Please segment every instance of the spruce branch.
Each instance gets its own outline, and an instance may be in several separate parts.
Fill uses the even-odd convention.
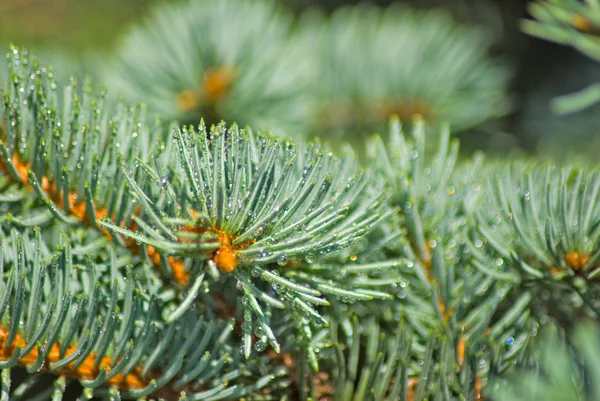
[[[375,400],[411,400],[426,399],[440,393],[447,399],[481,399],[482,378],[477,375],[477,356],[467,352],[462,356],[466,359],[459,365],[454,350],[440,333],[432,331],[423,348],[416,347],[410,331],[402,320],[390,332],[384,331],[375,316],[360,318],[347,316],[337,320],[333,319],[327,335],[321,336],[316,342],[320,357],[324,360],[321,370],[315,373],[308,369],[299,369],[300,381],[304,383],[300,399],[350,400],[362,399]]]
[[[63,101],[59,100],[52,70],[40,65],[27,51],[22,52],[12,47],[10,54],[11,84],[2,90],[4,101],[0,113],[2,140],[0,144],[1,168],[14,182],[29,188],[46,206],[53,217],[67,224],[92,226],[101,231],[111,240],[117,239],[96,224],[96,220],[108,215],[118,225],[132,227],[138,209],[129,196],[128,181],[122,173],[121,166],[135,167],[139,160],[148,160],[169,146],[160,140],[159,124],[147,124],[144,108],[138,107],[117,106],[115,114],[111,115],[105,95],[94,98],[89,81],[80,89],[74,80],[64,88]],[[181,283],[187,283],[189,276],[180,261],[171,258],[163,273]],[[152,249],[148,249],[148,256],[155,265],[160,266],[160,256]],[[138,245],[133,242],[119,244],[139,254]]]
[[[353,309],[363,317],[378,315],[383,328],[393,331],[393,322],[402,317],[415,340],[415,351],[422,352],[432,332],[443,334],[448,352],[456,356],[455,362],[461,369],[468,359],[465,355],[475,355],[490,364],[489,368],[505,372],[511,370],[528,350],[535,323],[529,313],[531,294],[521,294],[514,289],[519,280],[516,274],[486,267],[495,260],[480,263],[476,256],[480,246],[479,241],[473,246],[473,225],[483,204],[481,157],[457,165],[458,143],[449,141],[449,131],[441,131],[438,148],[431,157],[427,149],[425,131],[421,120],[416,120],[410,133],[403,133],[398,120],[391,120],[388,144],[376,137],[369,143],[368,153],[376,176],[390,188],[388,202],[398,212],[379,226],[387,238],[395,238],[390,242],[379,242],[377,230],[367,238],[381,245],[379,258],[389,259],[401,257],[409,262],[387,276],[401,285],[389,292],[395,297],[393,301],[380,301],[373,307],[360,305]],[[358,249],[355,259],[364,260],[369,257]],[[351,260],[342,265],[351,267]]]
[[[104,80],[114,93],[123,93],[129,100],[145,102],[151,111],[160,113],[166,120],[176,119],[185,124],[196,124],[202,117],[210,124],[226,120],[263,129],[272,129],[280,132],[301,131],[309,117],[311,102],[304,89],[312,77],[308,64],[309,58],[297,52],[290,36],[292,18],[271,0],[202,0],[160,5],[154,9],[144,23],[129,30],[122,40],[116,56],[105,70]]]
[[[85,56],[77,55],[67,51],[63,48],[49,44],[24,51],[34,53],[38,62],[45,67],[59,87],[63,88],[73,81],[84,82],[86,76],[93,75],[94,70],[93,65],[97,63],[96,56],[86,55]],[[0,85],[7,87],[11,78],[9,63],[5,62],[11,57],[8,54],[6,58],[2,57],[2,62],[0,62]],[[5,56],[4,50],[11,48],[10,43],[2,43],[0,46],[3,50],[2,55]],[[59,92],[58,95],[61,101],[64,93]]]
[[[598,170],[586,171],[572,167],[534,167],[524,164],[516,164],[509,168],[502,168],[492,174],[488,182],[488,192],[490,201],[478,216],[478,227],[481,237],[475,247],[484,245],[495,252],[475,252],[479,266],[498,266],[489,270],[498,271],[523,285],[550,292],[552,300],[545,301],[551,305],[571,304],[569,308],[548,307],[548,311],[553,311],[564,324],[571,325],[573,310],[578,310],[582,313],[597,315],[599,310],[597,303],[597,277],[600,257],[599,242],[598,200],[600,189]]]
[[[529,4],[529,12],[536,20],[523,20],[522,27],[525,32],[543,39],[563,44],[571,45],[590,57],[600,60],[600,49],[597,43],[597,37],[600,32],[600,14],[599,7],[600,3],[596,0],[587,0],[583,2],[571,0],[561,1],[538,0]]]
[[[90,254],[80,258],[73,254],[69,240],[66,235],[57,253],[44,254],[40,230],[21,233],[3,227],[2,260],[0,267],[0,350],[1,370],[24,366],[29,373],[45,372],[71,380],[78,379],[83,387],[100,395],[107,392],[105,385],[118,390],[126,398],[137,398],[152,394],[169,398],[183,390],[193,399],[211,399],[236,398],[264,386],[276,378],[247,377],[258,373],[255,367],[240,364],[237,350],[227,340],[233,330],[231,322],[210,322],[195,310],[190,310],[174,324],[163,323],[158,313],[163,307],[156,290],[128,267],[123,278],[114,258],[99,264],[93,262]],[[229,384],[222,384],[226,376]]]
[[[597,400],[600,396],[600,389],[596,379],[600,373],[600,358],[597,341],[599,334],[598,328],[594,323],[586,322],[577,326],[574,332],[566,336],[554,327],[545,333],[543,340],[536,350],[538,356],[537,361],[524,365],[518,373],[503,379],[498,378],[490,387],[488,393],[499,401],[541,399],[552,401],[567,400]]]
[[[545,0],[538,0],[529,4],[528,10],[534,20],[523,20],[522,25],[523,31],[533,36],[556,43],[572,46],[584,54],[596,60],[600,60],[600,46],[598,39],[600,32],[600,2],[593,0],[580,1],[572,0],[561,1]],[[574,93],[553,98],[551,105],[554,111],[560,114],[567,114],[583,110],[597,103],[600,99],[600,84],[595,83]]]
[[[146,322],[158,322],[166,315],[168,324],[178,324],[195,308],[194,299],[208,288],[203,274],[194,275],[188,285],[189,274],[181,262],[163,252],[159,254],[161,230],[179,226],[174,238],[182,238],[181,248],[171,247],[179,256],[193,256],[189,272],[198,272],[198,264],[208,268],[209,276],[228,266],[237,267],[237,254],[232,253],[235,239],[224,231],[210,232],[204,226],[211,216],[182,206],[179,201],[198,204],[186,181],[188,170],[176,160],[179,151],[177,141],[162,140],[156,131],[145,131],[144,116],[134,114],[140,109],[122,110],[112,118],[104,105],[90,95],[88,86],[81,92],[68,85],[64,105],[56,98],[56,86],[46,68],[38,66],[34,58],[13,48],[11,52],[12,84],[4,90],[5,103],[2,112],[2,143],[5,177],[11,186],[34,193],[49,212],[50,231],[55,224],[63,226],[76,236],[85,231],[85,227],[96,229],[101,234],[85,238],[74,253],[82,256],[101,249],[113,241],[123,255],[114,262],[128,261],[145,267],[144,258],[132,257],[139,253],[135,240],[123,241],[96,223],[98,219],[111,217],[114,230],[153,232],[150,237],[157,242],[143,247],[147,263],[164,267],[165,273],[179,268],[180,275],[173,274],[175,281],[188,287],[188,293],[177,308],[173,301],[181,298],[168,289],[155,292],[161,305]],[[308,247],[277,248],[278,254],[308,261],[320,253],[331,252],[355,243],[382,217],[378,191],[371,192],[365,174],[356,174],[356,163],[343,163],[319,145],[300,149],[263,135],[244,134],[250,140],[245,148],[248,163],[236,179],[257,187],[250,203],[264,223],[270,222],[271,214],[280,214],[279,224],[266,230],[298,245],[308,239]],[[310,333],[310,319],[300,318],[302,314],[324,322],[316,308],[328,304],[321,294],[346,300],[358,300],[386,296],[384,292],[357,289],[350,285],[345,290],[322,280],[319,290],[307,288],[311,276],[300,279],[281,277],[271,272],[275,260],[264,260],[262,275],[273,283],[257,285],[248,269],[236,281],[247,294],[234,300],[234,306],[243,311],[246,323],[243,327],[244,355],[248,356],[248,346],[258,332],[257,350],[268,343],[278,345],[270,327],[272,308],[291,306],[297,317],[295,327]],[[284,200],[287,190],[296,190],[302,196],[285,201],[290,208],[267,213],[260,201]],[[265,229],[260,225],[256,227],[238,212],[238,235],[252,235],[254,230]],[[241,386],[227,397],[252,391],[270,380],[258,380],[251,386]],[[270,154],[268,168],[260,169],[260,158]],[[107,381],[100,374],[91,379],[96,387]],[[266,189],[281,189],[274,198],[261,191]],[[150,271],[144,270],[143,277],[152,277],[155,284],[160,283]],[[146,392],[160,391],[149,382]],[[252,238],[252,246],[265,246],[256,238]],[[287,287],[279,293],[280,301],[275,287],[282,284]],[[71,337],[91,344],[92,338]],[[337,228],[337,233],[324,233],[325,228]],[[170,366],[169,375],[177,373],[178,367]],[[250,317],[254,312],[258,320],[252,325]],[[194,253],[190,253],[189,244],[194,244]],[[267,377],[272,377],[272,369],[267,369]],[[113,138],[119,146],[110,146]],[[162,388],[166,383],[159,382],[156,386]]]
[[[486,53],[491,44],[490,37],[480,29],[460,25],[452,20],[451,16],[440,10],[420,11],[396,5],[384,10],[364,4],[357,6],[347,6],[326,17],[315,12],[306,12],[300,22],[300,35],[312,52],[316,42],[319,56],[316,69],[320,76],[311,87],[318,102],[318,112],[314,130],[328,136],[333,131],[347,140],[351,132],[361,134],[383,130],[390,115],[397,115],[408,125],[415,114],[421,115],[431,126],[448,123],[456,130],[465,129],[508,112],[509,102],[504,92],[510,71],[499,62],[491,60]]]
[[[148,151],[154,135],[142,126],[143,117],[139,110],[111,119],[103,105],[105,98],[95,99],[89,95],[90,88],[86,85],[81,93],[72,85],[66,86],[65,91],[72,94],[62,106],[57,104],[56,85],[47,69],[38,65],[35,59],[13,48],[11,52],[11,85],[3,90],[2,129],[2,142],[0,147],[5,171],[16,181],[32,188],[47,205],[55,217],[66,223],[89,220],[94,223],[96,215],[115,214],[123,207],[126,212],[129,205],[115,204],[113,191],[108,191],[115,183],[114,179],[109,183],[108,176],[116,178],[117,188],[125,182],[116,175],[117,160],[127,156],[142,156]],[[124,211],[120,210],[118,224],[122,222]],[[98,201],[109,208],[96,207]],[[128,160],[118,160],[124,164]]]
[[[248,314],[254,314],[275,350],[280,349],[263,309],[266,304],[277,309],[290,308],[294,313],[322,324],[326,323],[316,308],[330,304],[323,295],[350,300],[368,300],[374,297],[388,297],[385,293],[353,288],[344,289],[327,280],[319,279],[318,270],[307,270],[308,274],[298,274],[295,269],[300,262],[312,263],[321,256],[356,244],[382,216],[381,192],[368,184],[368,176],[358,171],[351,159],[340,160],[328,149],[316,143],[303,148],[267,135],[220,124],[207,130],[202,124],[197,132],[191,129],[176,129],[173,135],[178,145],[172,150],[180,156],[180,173],[170,175],[175,179],[165,185],[167,189],[161,197],[153,197],[151,193],[144,192],[129,172],[122,171],[129,181],[133,196],[147,213],[147,219],[137,218],[140,229],[137,233],[120,227],[108,220],[99,222],[105,227],[156,249],[161,253],[201,261],[199,268],[213,275],[218,272],[232,275],[243,293],[246,327],[253,327]],[[177,213],[171,215],[157,207],[167,197]],[[156,171],[147,165],[145,171],[151,176],[158,176]],[[250,348],[246,347],[245,355],[249,356]],[[249,340],[250,331],[244,336]]]
[[[461,205],[453,201],[456,188],[450,183],[458,152],[458,144],[455,140],[450,146],[448,129],[442,131],[438,150],[435,156],[426,161],[425,133],[423,121],[419,118],[415,118],[412,139],[402,133],[399,119],[395,118],[390,121],[389,146],[378,137],[374,137],[369,144],[368,151],[369,158],[377,176],[391,188],[389,203],[398,211],[400,220],[387,220],[394,224],[405,226],[406,232],[398,245],[406,252],[405,257],[413,261],[416,274],[423,288],[429,288],[433,282],[441,290],[446,301],[451,298],[447,290],[452,284],[445,285],[447,281],[445,277],[434,277],[436,273],[443,276],[448,272],[444,265],[444,257],[434,260],[434,255],[443,255],[444,240],[456,237],[465,224],[465,218],[460,209]],[[443,316],[447,311],[443,299],[436,307]],[[456,243],[455,239],[449,246],[454,247]]]
[[[120,226],[135,227],[138,208],[128,195],[128,178],[120,174],[119,166],[137,167],[136,156],[149,161],[151,144],[156,139],[155,155],[164,152],[166,146],[153,131],[146,131],[143,115],[137,116],[139,109],[122,109],[112,118],[100,100],[91,97],[88,90],[77,91],[72,84],[66,88],[65,105],[56,100],[56,87],[49,72],[26,53],[13,49],[11,53],[11,79],[9,88],[3,89],[4,104],[1,111],[4,182],[13,192],[6,193],[6,204],[20,216],[33,212],[31,219],[9,217],[13,262],[4,254],[5,273],[1,274],[3,303],[8,312],[1,314],[3,369],[19,367],[60,375],[56,382],[55,399],[63,393],[67,382],[77,378],[89,394],[139,398],[150,393],[171,398],[174,391],[184,391],[190,399],[238,398],[270,385],[276,388],[284,370],[266,366],[263,357],[240,365],[238,348],[228,340],[233,325],[211,314],[203,318],[195,308],[172,311],[173,299],[179,296],[148,268],[161,262],[158,252],[147,249],[148,261],[137,257],[139,246],[133,242],[123,242],[95,223],[97,219],[109,214]],[[57,287],[49,267],[85,272],[81,275],[69,273],[68,286]],[[21,240],[16,232],[36,223],[43,224],[42,238]],[[21,250],[45,250],[43,261],[31,258],[17,263]],[[2,380],[7,392],[28,392],[28,386],[10,390],[10,380]],[[163,322],[164,313],[178,313],[177,322]],[[42,284],[27,281],[41,277],[43,269],[50,272]],[[224,330],[219,336],[207,321],[215,321]],[[201,277],[194,277],[196,290],[205,290]],[[180,262],[170,258],[166,262],[170,271],[176,261],[186,275]],[[26,194],[31,201],[20,203],[13,201]],[[126,264],[132,264],[140,276],[122,272],[132,270]],[[70,234],[66,236],[54,234],[61,228]],[[97,259],[115,246],[104,261]],[[39,269],[31,274],[22,266]],[[171,352],[173,345],[182,352]],[[55,297],[49,287],[59,292]],[[29,385],[37,383],[34,375]],[[58,251],[49,251],[58,245]]]

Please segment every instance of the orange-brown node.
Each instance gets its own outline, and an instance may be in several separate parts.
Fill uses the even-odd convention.
[[[408,388],[407,401],[414,401],[415,395],[415,391],[419,381],[419,378],[415,377],[412,377],[408,379]]]
[[[236,74],[235,69],[230,66],[221,66],[221,67],[209,69],[204,73],[202,84],[202,91],[206,101],[209,103],[214,103],[218,101],[228,93],[230,89]]]
[[[291,354],[289,353],[284,353],[283,356],[283,361],[286,366],[292,366],[293,362],[293,359]]]
[[[477,377],[475,380],[475,399],[478,400],[484,400],[484,397],[482,392],[483,386],[483,381],[481,377]]]
[[[221,245],[213,254],[213,260],[221,272],[225,273],[229,273],[233,271],[237,266],[237,255],[232,245],[232,237],[223,231],[218,229],[218,239]]]
[[[185,286],[187,286],[189,282],[189,273],[185,269],[183,262],[176,258],[170,256],[166,258],[171,270],[172,277],[174,281]],[[161,259],[159,251],[155,248],[151,246],[147,246],[147,253],[154,266],[161,266]]]
[[[59,344],[54,344],[51,348],[46,357],[45,362],[41,371],[72,378],[87,380],[94,380],[100,373],[103,367],[108,374],[112,367],[112,358],[106,357],[102,358],[97,366],[95,362],[96,357],[94,353],[90,353],[79,366],[75,367],[75,361],[66,366],[50,372],[48,369],[49,365],[62,359]],[[112,385],[122,390],[141,389],[145,388],[153,377],[147,378],[142,377],[142,371],[141,367],[135,367],[131,372],[126,375],[118,374],[106,381],[104,384]],[[23,348],[27,345],[27,341],[21,336],[17,335],[10,346],[6,344],[8,332],[0,325],[0,360],[9,360],[13,355],[17,347]],[[33,365],[38,360],[38,348],[34,347],[26,354],[21,357],[17,364],[24,367]],[[73,345],[67,349],[63,357],[70,356],[77,351],[77,346]]]
[[[443,316],[446,322],[448,321],[453,314],[454,313],[454,309],[450,307],[451,308],[447,308],[444,302],[440,300],[438,303],[438,307],[440,312]],[[438,286],[439,288],[439,283]]]
[[[25,162],[21,162],[18,156],[19,155],[15,153],[11,158],[10,162],[12,163],[16,170],[19,175],[20,178],[23,183],[28,184],[29,180],[28,172],[29,168],[29,164]],[[6,166],[3,165],[3,169],[6,169]]]
[[[402,99],[395,100],[389,99],[383,101],[378,114],[383,118],[387,118],[391,115],[396,115],[402,122],[411,122],[415,115],[421,116],[426,121],[430,121],[433,119],[432,114],[433,114],[429,106],[426,102],[419,100],[400,100]]]
[[[188,112],[194,110],[198,107],[200,103],[200,99],[199,95],[195,92],[191,90],[185,90],[180,92],[177,97],[177,101],[178,109],[184,112]]]
[[[571,21],[571,25],[575,28],[580,31],[584,31],[584,32],[589,30],[591,26],[591,24],[588,18],[580,14],[575,14],[572,19]]]
[[[458,342],[457,347],[457,357],[459,364],[460,367],[462,368],[464,360],[466,344],[465,338],[461,337]]]
[[[223,230],[213,226],[210,230],[217,234],[217,237],[220,244],[219,248],[212,253],[212,259],[222,273],[230,273],[238,266],[238,259],[237,250],[245,249],[257,241],[255,239],[234,245],[232,244],[236,237],[227,233]]]
[[[78,200],[76,194],[69,194],[67,200],[71,212],[78,220],[83,221],[89,224],[95,225],[95,222],[90,222],[86,212],[86,205],[84,201]],[[58,208],[63,208],[65,204],[65,199],[57,189],[56,184],[50,180],[46,175],[41,178],[41,186],[51,200],[55,203]],[[21,161],[17,153],[11,157],[11,162],[15,168],[22,182],[27,185],[29,181],[28,171],[30,167],[29,163]],[[96,219],[99,220],[108,214],[105,209],[96,210]],[[102,230],[109,238],[110,236],[109,230]],[[2,169],[6,170],[6,166],[2,164]]]
[[[188,272],[185,270],[185,266],[182,261],[173,257],[167,257],[167,260],[172,272],[173,278],[175,281],[186,286],[188,285],[190,276]]]
[[[438,308],[440,312],[441,312],[444,316],[446,312],[446,308],[444,302],[440,300],[438,303]]]
[[[571,20],[571,25],[577,30],[581,32],[588,33],[596,35],[600,33],[600,29],[594,25],[590,19],[580,14],[575,14]]]
[[[86,206],[84,202],[78,201],[74,194],[69,194],[68,200],[70,209],[73,214],[78,220],[87,222],[88,218],[86,211]]]
[[[564,261],[567,266],[571,269],[576,272],[581,272],[587,265],[589,261],[589,257],[587,254],[583,254],[578,252],[571,252],[564,257]]]
[[[333,396],[336,390],[333,385],[330,376],[325,372],[320,371],[313,375],[313,385],[316,393],[319,400],[333,400]]]
[[[284,266],[284,268],[287,268],[292,269],[297,268],[301,266],[303,262],[302,260],[289,260]]]
[[[213,259],[220,271],[224,273],[229,273],[233,271],[237,266],[237,256],[234,250],[229,247],[225,247],[221,246],[214,254]]]

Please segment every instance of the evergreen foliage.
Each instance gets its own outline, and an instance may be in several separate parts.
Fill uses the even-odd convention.
[[[539,0],[530,4],[529,11],[536,20],[527,20],[522,23],[524,31],[537,37],[558,43],[572,46],[584,54],[596,60],[600,60],[600,45],[597,40],[600,33],[600,2],[593,0],[578,1],[574,0]],[[561,114],[579,111],[600,101],[600,84],[596,83],[575,93],[555,98],[552,104],[554,110]]]
[[[158,171],[166,165],[155,161],[156,169],[138,162],[147,175],[140,182],[159,181],[164,190],[164,198],[158,200],[128,173],[124,172],[132,189],[132,195],[147,214],[146,220],[133,216],[143,235],[137,234],[106,219],[102,225],[168,255],[193,258],[192,275],[200,274],[193,289],[200,288],[203,272],[231,274],[244,294],[243,302],[248,329],[244,354],[249,357],[253,313],[258,320],[257,324],[275,350],[281,349],[270,327],[263,305],[278,309],[290,308],[290,313],[297,313],[304,327],[311,318],[322,324],[327,322],[314,308],[330,304],[321,295],[334,296],[347,301],[365,300],[388,295],[371,290],[355,288],[345,289],[319,278],[316,270],[306,277],[288,272],[304,262],[311,263],[319,256],[352,246],[382,217],[380,193],[367,184],[368,175],[355,173],[356,167],[348,157],[343,164],[328,149],[316,144],[309,144],[306,149],[298,149],[292,142],[282,143],[276,138],[219,125],[208,131],[202,125],[198,133],[191,129],[174,129],[173,146],[179,160],[170,164],[183,167],[161,175]],[[256,277],[268,284],[274,292],[259,288]],[[187,306],[197,294],[190,292],[183,305]],[[161,211],[161,202],[168,206]]]
[[[165,119],[197,124],[201,118],[216,124],[222,119],[259,128],[273,128],[280,132],[297,131],[302,129],[311,107],[304,90],[311,78],[308,58],[297,51],[290,37],[292,18],[270,0],[222,0],[194,1],[187,0],[176,4],[166,4],[155,9],[142,25],[133,27],[123,39],[114,61],[105,67],[105,81],[115,93],[124,93],[129,100],[145,102],[152,112],[159,112]]]
[[[503,401],[541,399],[552,401],[573,400],[595,400],[600,398],[600,390],[596,379],[600,373],[600,356],[598,352],[598,341],[599,333],[596,324],[588,323],[578,325],[570,341],[555,332],[548,333],[537,351],[539,355],[537,363],[533,365],[529,371],[522,371],[504,381],[495,383],[491,390],[496,400]]]
[[[117,114],[108,117],[102,98],[90,98],[88,88],[66,87],[65,103],[58,103],[53,73],[16,49],[11,52],[11,85],[3,91],[2,144],[5,218],[3,224],[1,333],[3,370],[23,365],[30,372],[51,372],[59,376],[54,386],[37,395],[42,399],[53,393],[57,400],[70,379],[78,377],[87,394],[106,394],[111,398],[138,398],[153,392],[168,399],[183,390],[193,399],[237,398],[264,386],[278,376],[260,374],[260,365],[247,368],[237,363],[241,356],[226,340],[231,334],[233,322],[190,308],[180,315],[177,322],[167,323],[161,317],[177,295],[165,286],[151,264],[140,262],[137,244],[120,241],[96,224],[96,219],[106,214],[116,223],[130,224],[135,206],[128,195],[128,183],[121,169],[134,168],[136,157],[150,159],[150,143],[158,136],[141,122],[139,108],[118,107]],[[15,396],[27,399],[37,387],[35,379],[14,390]],[[236,369],[224,371],[228,363],[236,364]],[[10,382],[4,382],[5,393],[10,392]],[[113,385],[95,391],[102,384]]]
[[[322,295],[346,302],[389,296],[381,291],[333,282],[316,270],[302,274],[302,262],[310,263],[323,255],[355,244],[382,216],[381,192],[367,182],[368,175],[359,172],[350,155],[342,162],[320,144],[298,146],[273,137],[219,125],[208,130],[174,129],[173,135],[163,135],[158,122],[148,125],[142,108],[118,106],[112,116],[104,97],[92,97],[89,87],[66,86],[64,101],[58,99],[53,73],[25,52],[11,51],[11,78],[3,93],[1,150],[6,188],[2,197],[7,209],[6,234],[13,239],[4,243],[16,256],[4,259],[7,269],[3,277],[3,313],[5,368],[24,365],[32,372],[42,368],[68,378],[78,377],[86,389],[108,383],[128,398],[184,389],[192,399],[233,398],[253,392],[281,376],[275,365],[266,370],[256,364],[265,354],[250,358],[255,335],[257,352],[269,344],[279,352],[272,316],[280,327],[291,326],[295,333],[309,338],[313,324],[328,322],[316,309],[330,304]],[[212,348],[204,323],[217,320],[226,329]],[[241,341],[226,341],[240,312],[243,316]],[[86,274],[57,287],[57,269],[72,277],[73,268]],[[201,365],[190,366],[202,355],[212,369],[206,377]],[[73,296],[85,293],[74,308],[66,308]],[[205,349],[186,352],[188,346],[206,343]],[[167,352],[167,344],[182,344],[178,352]],[[235,363],[239,357],[250,360],[248,369]],[[248,378],[262,370],[265,375],[240,385]],[[236,285],[244,296],[236,296],[227,286]],[[232,362],[236,367],[219,377],[219,373]],[[32,359],[34,343],[40,346],[34,365]],[[292,310],[281,317],[274,312],[283,308]],[[28,233],[32,226],[38,231],[34,241]],[[111,234],[125,233],[127,240]],[[24,275],[26,265],[34,272]],[[215,307],[210,312],[200,305]],[[22,249],[31,249],[29,258]],[[182,335],[178,341],[172,331]]]
[[[301,17],[297,27],[292,29],[291,18],[270,1],[202,0],[158,7],[143,25],[134,28],[124,37],[114,61],[105,68],[105,81],[114,93],[123,92],[128,99],[145,102],[151,111],[159,112],[164,118],[195,124],[203,117],[210,125],[222,119],[273,131],[336,137],[368,133],[385,127],[389,114],[397,114],[408,124],[413,114],[422,114],[430,124],[450,122],[455,130],[465,129],[505,114],[510,107],[506,89],[510,71],[508,66],[487,56],[492,39],[482,29],[463,26],[441,11],[421,12],[393,7],[383,11],[373,7],[358,6],[346,8],[327,18],[310,10]]]
[[[520,161],[493,163],[478,155],[459,161],[459,145],[444,120],[466,127],[505,111],[505,67],[493,68],[477,35],[455,28],[443,13],[414,14],[402,9],[345,8],[315,29],[319,17],[306,13],[296,33],[272,2],[188,1],[156,12],[126,43],[118,65],[133,96],[165,112],[165,118],[198,119],[198,126],[171,124],[149,116],[145,105],[116,102],[103,90],[94,90],[89,80],[57,84],[55,69],[42,65],[26,51],[10,48],[9,71],[0,92],[0,400],[95,399],[229,400],[499,400],[539,398],[592,400],[597,398],[598,277],[600,270],[600,170],[594,168],[542,166]],[[430,96],[440,114],[391,117],[386,135],[374,135],[366,143],[366,170],[348,147],[337,155],[326,145],[252,129],[309,126],[306,112],[319,103],[304,103],[302,82],[258,67],[300,61],[312,34],[326,37],[319,55],[334,43],[348,45],[317,59],[345,73],[328,77],[318,96],[324,103],[351,98],[353,124],[367,127],[379,99]],[[400,47],[388,49],[390,37],[422,28],[422,42],[409,43],[439,61],[451,58],[456,70],[430,73],[436,80],[392,81],[399,85],[372,85],[376,75],[366,74],[368,54],[380,56],[378,76],[399,65],[413,72],[422,69],[405,46],[402,51],[412,62],[399,63]],[[226,73],[233,62],[236,77],[217,100],[208,98],[196,79]],[[184,111],[173,107],[187,89],[194,91],[194,107]],[[173,57],[141,62],[157,46]],[[168,36],[165,31],[192,32],[210,39],[200,43],[194,35]],[[254,128],[219,121],[227,113]],[[310,63],[294,71],[320,71],[325,67]],[[294,101],[311,107],[286,114]],[[448,63],[424,58],[425,65],[438,68]],[[288,61],[280,57],[288,43],[294,43]],[[448,45],[441,45],[427,35],[444,35]],[[254,35],[266,32],[264,48]],[[130,50],[143,43],[137,59]],[[419,23],[394,25],[394,19]],[[181,65],[189,66],[188,74],[179,74]]]
[[[54,79],[61,88],[69,84],[72,76],[79,81],[84,81],[86,77],[95,76],[95,70],[92,66],[96,63],[95,57],[89,54],[86,56],[76,56],[58,47],[42,47],[29,50],[35,53],[37,60],[45,65],[50,69],[54,75]],[[3,50],[2,54],[2,62],[0,62],[0,82],[4,87],[8,84],[7,80],[10,78],[9,71],[9,60],[5,57],[5,50],[10,47],[9,43],[5,43],[0,45]],[[63,95],[62,90],[57,93],[59,97]]]
[[[341,136],[384,130],[389,115],[398,115],[404,123],[410,123],[413,114],[421,115],[431,126],[449,122],[455,131],[463,130],[509,112],[510,104],[505,91],[510,74],[509,68],[499,60],[492,60],[487,53],[492,43],[490,34],[479,28],[458,25],[447,12],[436,9],[425,11],[396,6],[383,9],[365,4],[339,9],[329,17],[308,11],[300,22],[300,34],[313,51],[317,61],[318,78],[314,79],[314,97],[318,103],[314,131],[324,136],[332,130]]]

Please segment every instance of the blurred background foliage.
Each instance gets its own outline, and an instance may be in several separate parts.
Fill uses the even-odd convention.
[[[480,66],[484,70],[495,68],[500,64],[511,73],[505,84],[510,110],[500,111],[504,106],[492,104],[497,113],[455,134],[461,138],[463,153],[481,149],[489,153],[501,155],[508,151],[540,155],[566,160],[583,157],[593,158],[600,150],[600,138],[597,134],[598,104],[568,115],[557,115],[550,109],[551,101],[554,97],[580,90],[598,81],[600,76],[600,64],[569,47],[544,41],[524,33],[521,29],[522,19],[530,17],[527,7],[530,2],[525,0],[376,0],[369,3],[381,7],[397,5],[420,9],[444,9],[462,26],[475,27],[488,39],[490,59]],[[182,0],[0,0],[0,44],[7,50],[9,42],[31,48],[43,62],[53,60],[60,74],[62,64],[70,63],[69,71],[102,75],[104,55],[117,52],[132,26],[141,23],[152,14],[152,9],[165,3],[178,4]],[[346,6],[368,2],[351,0],[280,0],[282,8],[303,20],[305,10],[320,9],[320,13],[331,14]],[[313,49],[313,58],[318,59],[328,55]],[[317,135],[326,136],[336,130],[317,131]],[[444,34],[440,34],[440,49],[443,49]],[[468,93],[463,93],[463,99],[475,98]],[[413,105],[407,111],[419,110],[419,105]],[[463,109],[471,107],[467,102]]]

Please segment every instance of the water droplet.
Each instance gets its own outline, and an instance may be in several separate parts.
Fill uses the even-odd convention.
[[[280,266],[284,266],[286,265],[288,260],[287,261],[287,256],[285,254],[281,254],[278,258],[277,260],[277,264]]]
[[[356,261],[358,258],[359,257],[355,254],[354,254],[350,256],[350,260],[352,261]]]
[[[531,333],[532,336],[536,336],[538,334],[539,324],[535,323],[534,323],[532,328]]]

